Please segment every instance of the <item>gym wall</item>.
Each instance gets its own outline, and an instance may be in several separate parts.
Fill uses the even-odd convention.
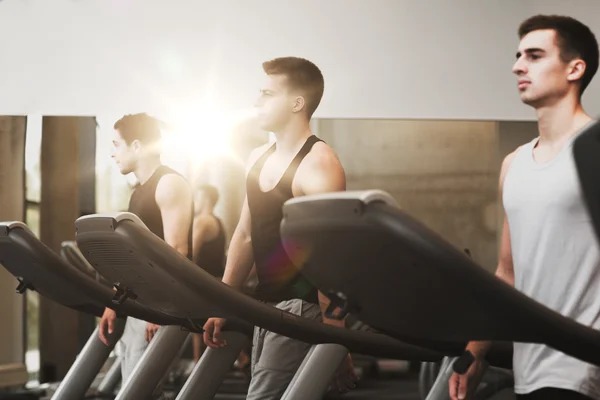
[[[346,172],[348,190],[381,189],[391,194],[403,209],[460,249],[468,248],[476,261],[490,273],[496,269],[500,233],[503,213],[498,197],[498,181],[501,163],[505,156],[537,135],[537,124],[533,122],[500,122],[409,120],[373,120],[321,119],[316,122],[314,131],[335,149]]]
[[[3,42],[3,54],[11,54],[12,63],[1,63],[0,79],[3,95],[0,99],[0,114],[89,115],[143,111],[157,114],[183,108],[241,110],[252,106],[263,77],[261,63],[270,58],[290,55],[307,57],[320,65],[326,78],[326,92],[322,105],[315,116],[321,118],[503,120],[532,120],[532,110],[520,103],[511,69],[518,42],[516,30],[522,20],[536,13],[560,13],[579,18],[600,35],[600,2],[593,0],[460,0],[431,2],[407,0],[306,0],[299,8],[297,3],[266,0],[255,2],[244,0],[211,1],[207,0],[139,1],[5,0],[0,3],[0,37],[11,38]],[[584,103],[593,114],[600,109],[600,80],[596,79],[586,93]]]

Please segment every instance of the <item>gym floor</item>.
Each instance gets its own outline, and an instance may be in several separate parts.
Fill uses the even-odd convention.
[[[357,389],[343,396],[331,396],[325,398],[328,400],[340,399],[363,400],[385,400],[389,399],[400,400],[421,400],[418,391],[417,377],[413,375],[409,375],[404,378],[384,379],[371,379],[362,381]],[[246,393],[242,392],[239,393],[220,393],[216,395],[215,399],[222,400],[232,400],[245,399]]]

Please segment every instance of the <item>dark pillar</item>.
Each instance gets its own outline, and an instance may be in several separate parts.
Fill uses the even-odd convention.
[[[27,371],[24,363],[23,296],[15,293],[17,280],[4,269],[0,267],[0,337],[0,388],[23,384],[27,379]],[[22,220],[24,207],[24,161],[26,117],[14,116],[0,116],[0,221],[7,221]]]
[[[94,186],[93,159],[90,155],[91,141],[95,150],[95,126],[89,122],[95,118],[69,117],[44,117],[42,129],[41,175],[40,239],[48,246],[59,253],[62,240],[74,240],[74,222],[81,214],[81,206],[85,205],[88,212],[93,212],[94,204],[90,197],[94,198],[94,192],[89,188]],[[40,382],[56,381],[62,379],[75,359],[83,343],[83,337],[87,338],[91,332],[93,318],[62,306],[40,296]]]
[[[96,209],[96,173],[95,169],[96,149],[96,131],[97,125],[95,117],[80,117],[79,120],[79,210],[79,216],[87,215],[95,213]],[[79,350],[83,348],[96,326],[96,319],[93,315],[80,314],[79,322],[78,347]]]

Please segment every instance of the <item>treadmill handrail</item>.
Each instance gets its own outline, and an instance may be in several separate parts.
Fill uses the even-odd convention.
[[[0,227],[4,227],[7,228],[3,230],[3,234],[8,235],[9,231],[16,228],[20,228],[28,232],[33,235],[34,235],[30,228],[24,222],[20,221],[7,221],[5,222],[0,222]]]
[[[233,316],[247,321],[252,324],[277,333],[313,344],[326,343],[336,343],[344,345],[351,351],[379,356],[404,359],[437,360],[442,358],[442,353],[407,344],[383,334],[377,333],[351,330],[309,320],[258,301],[226,285],[193,263],[147,229],[133,220],[124,219],[113,227],[113,233],[120,240],[143,253],[145,257],[152,260],[153,268],[160,268],[187,291],[186,295],[192,294],[198,298],[198,302],[217,302],[218,306]],[[76,240],[92,240],[96,224],[89,220],[84,222],[77,220],[75,225],[78,226]],[[156,290],[166,290],[162,284],[158,284]],[[170,296],[176,296],[180,293],[169,292]]]
[[[330,233],[324,226],[334,225],[336,231],[367,229],[379,232],[378,240],[387,241],[386,253],[389,264],[397,267],[398,272],[414,272],[419,264],[428,266],[427,271],[435,269],[435,276],[452,283],[451,288],[463,303],[471,302],[481,321],[501,320],[506,330],[489,331],[484,322],[453,340],[499,340],[536,343],[542,343],[586,362],[600,365],[598,348],[600,341],[600,331],[561,314],[512,287],[486,271],[440,235],[430,230],[427,226],[399,208],[381,203],[365,205],[356,219],[352,220],[343,212],[330,212],[341,209],[336,203],[330,205],[318,203],[308,211],[295,209],[308,204],[286,203],[283,213],[296,219],[293,224],[288,220],[282,221],[282,236],[291,242],[312,238],[319,241],[319,250],[312,248],[314,258],[317,250],[329,260],[333,258],[332,254],[347,254],[347,247],[334,250],[324,238]],[[438,340],[441,330],[421,329],[408,330],[403,326],[416,327],[415,320],[403,321],[392,328],[385,316],[391,310],[384,310],[382,299],[380,306],[381,314],[376,315],[377,302],[370,302],[371,309],[370,313],[365,312],[361,304],[355,304],[358,310],[357,315],[381,330],[405,340],[407,332],[415,338],[420,332],[424,337],[417,340]],[[344,282],[340,275],[341,268],[332,268],[333,273],[326,276],[319,268],[318,262],[310,260],[304,264],[305,275],[317,288],[343,292],[351,304],[358,300],[360,292],[358,283]],[[424,286],[416,284],[427,281],[424,274],[418,281],[407,279],[403,281],[414,288]],[[368,271],[375,277],[378,271],[370,265],[362,265],[357,273]],[[401,262],[397,251],[400,247],[410,256],[405,264]],[[378,279],[372,279],[374,286],[384,278],[391,283],[389,275],[381,274]],[[370,254],[369,250],[377,247],[371,246],[355,249]],[[391,294],[384,299],[389,303],[399,295]],[[474,320],[474,316],[465,309],[460,313]],[[459,330],[451,327],[441,334],[447,334],[451,329],[455,334]],[[422,263],[411,264],[416,256]],[[523,325],[528,319],[536,323]],[[482,337],[474,337],[472,332],[476,332]],[[309,239],[305,246],[312,245]]]
[[[96,221],[101,220],[112,220],[118,223],[125,220],[129,220],[147,228],[143,221],[135,214],[130,212],[108,212],[106,213],[91,214],[89,215],[83,216],[77,219],[77,221],[85,221],[89,219],[92,219]]]
[[[82,255],[80,251],[77,247],[74,241],[63,241],[61,244],[61,248],[62,250],[67,249],[72,252],[75,253],[78,258],[78,260],[77,261],[84,265],[87,269],[94,271],[96,271],[94,269],[86,258]]]
[[[375,202],[382,202],[386,204],[398,207],[397,200],[388,193],[382,190],[376,189],[371,189],[367,190],[345,191],[331,192],[301,196],[290,199],[285,204],[294,204],[298,203],[335,200],[358,200],[365,204],[369,204]]]
[[[93,305],[101,312],[105,307],[115,308],[119,314],[130,316],[163,325],[169,324],[187,326],[182,324],[181,320],[144,307],[138,303],[129,302],[118,307],[112,303],[113,290],[96,281],[91,277],[70,264],[40,241],[24,223],[14,224],[0,222],[0,226],[14,227],[6,230],[7,237],[13,238],[10,242],[10,246],[17,246],[22,250],[26,252],[33,258],[39,261],[46,260],[37,264],[43,268],[46,273],[50,274],[71,290],[76,290],[82,297],[82,303]],[[72,308],[69,304],[62,304],[57,296],[51,296],[58,289],[41,280],[34,283],[35,290],[43,292],[45,296],[66,306]],[[21,268],[27,268],[30,264],[22,263]]]

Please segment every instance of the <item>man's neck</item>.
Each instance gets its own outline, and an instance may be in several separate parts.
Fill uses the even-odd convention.
[[[574,135],[588,123],[592,120],[585,112],[579,102],[569,101],[567,99],[547,107],[541,107],[536,110],[538,121],[538,129],[540,138],[540,142],[552,145],[560,143]]]
[[[277,147],[277,151],[286,154],[295,154],[306,140],[306,139],[312,135],[308,121],[304,121],[296,123],[291,123],[287,126],[278,132],[274,132],[276,139]]]
[[[134,171],[134,174],[138,180],[141,185],[147,182],[157,169],[161,166],[160,158],[151,157],[153,158],[143,159],[138,161],[137,167]]]

